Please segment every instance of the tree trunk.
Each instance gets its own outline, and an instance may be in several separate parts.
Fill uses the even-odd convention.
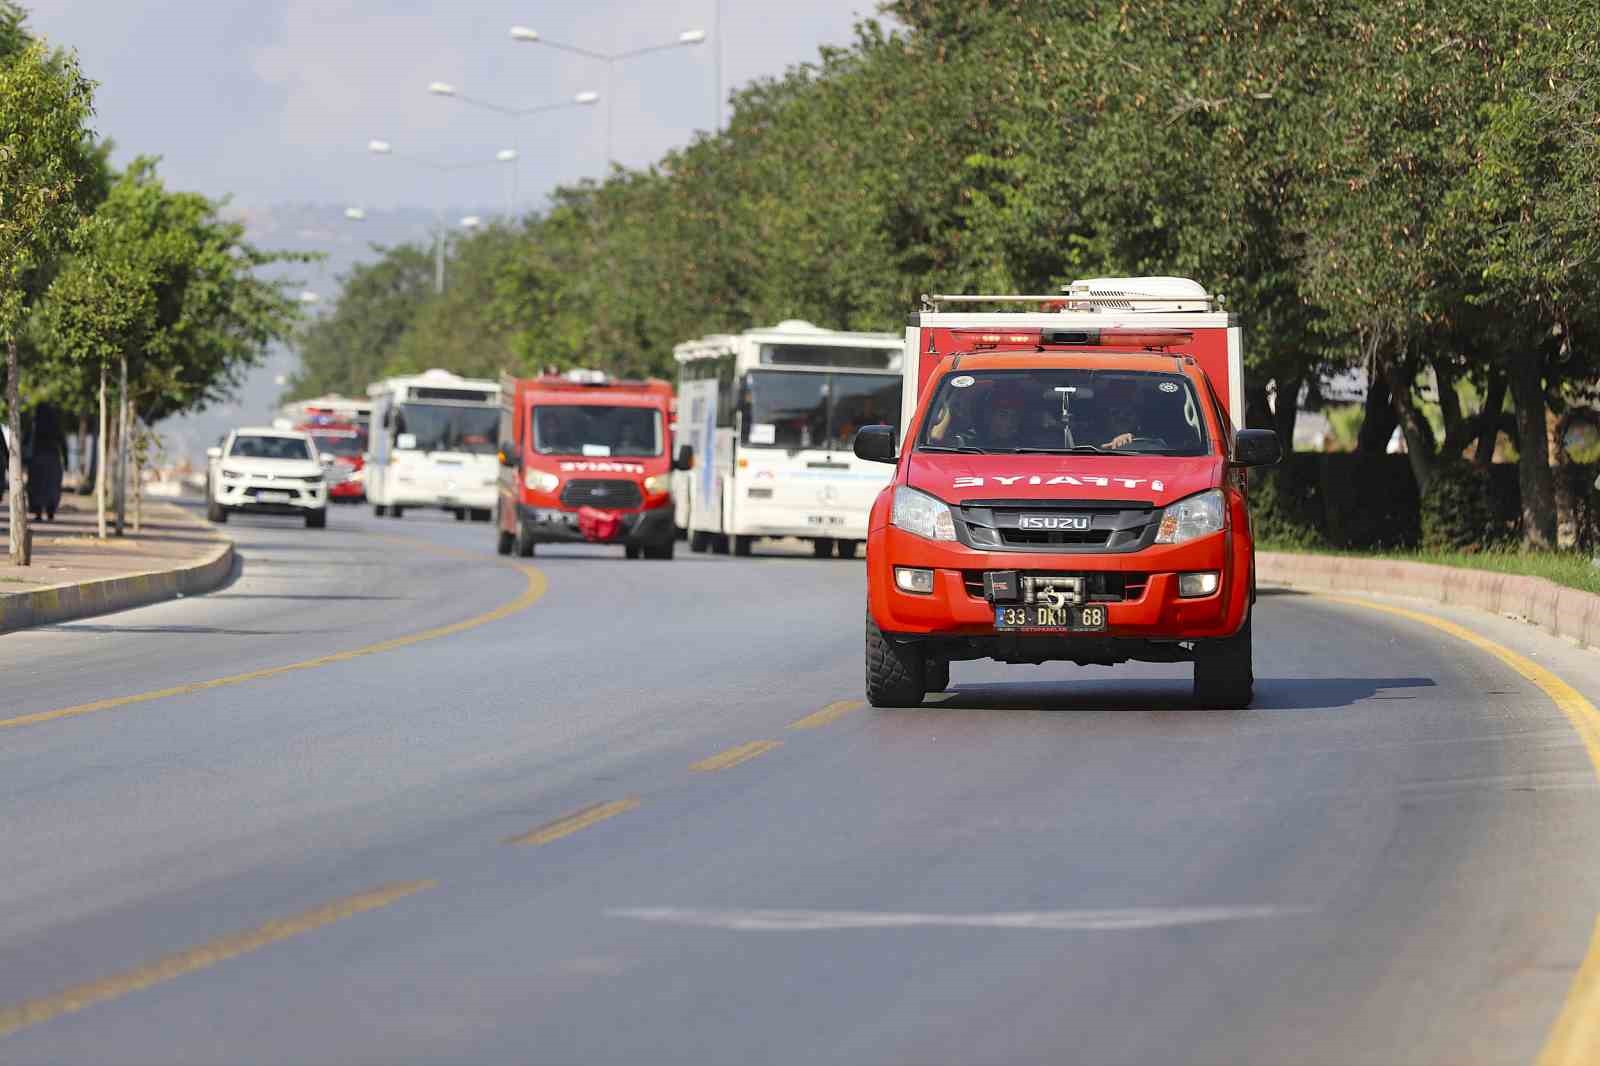
[[[1431,481],[1435,464],[1434,445],[1431,428],[1415,403],[1409,374],[1393,364],[1385,369],[1385,376],[1390,384],[1389,390],[1391,406],[1406,443],[1407,457],[1419,494],[1426,491]]]
[[[1488,380],[1486,397],[1480,411],[1477,444],[1473,462],[1480,467],[1487,467],[1492,463],[1500,428],[1501,416],[1506,390],[1506,379],[1503,374],[1491,371]]]
[[[1547,436],[1546,440],[1554,471],[1553,479],[1556,507],[1556,547],[1564,550],[1574,548],[1577,543],[1577,501],[1573,490],[1571,460],[1562,440],[1562,423],[1553,412],[1546,410]]]
[[[27,519],[25,488],[23,480],[21,419],[19,391],[20,370],[18,352],[14,337],[7,337],[7,387],[8,421],[10,440],[8,467],[9,497],[9,560],[17,566],[31,566],[31,542]]]
[[[107,439],[108,427],[106,370],[103,364],[100,369],[99,396],[99,423],[96,445],[97,449],[95,487],[98,537],[103,541],[107,536],[106,510],[107,456]]]
[[[142,511],[143,459],[142,448],[134,452],[133,485],[133,496],[134,506],[133,529],[136,534],[142,533]],[[134,433],[138,435],[138,423],[136,407],[130,402],[129,407],[130,422]]]
[[[1459,397],[1455,390],[1456,377],[1454,368],[1441,358],[1435,358],[1431,362],[1444,431],[1444,442],[1441,448],[1440,460],[1446,462],[1460,458],[1460,454],[1470,437],[1470,431],[1463,416]]]
[[[127,358],[123,356],[120,362],[120,380],[118,405],[117,453],[115,495],[116,506],[115,531],[119,537],[125,534],[128,433],[127,412]]]
[[[1391,403],[1389,385],[1382,369],[1375,367],[1371,375],[1364,404],[1364,417],[1358,436],[1357,451],[1371,454],[1385,454],[1387,445],[1398,423],[1398,419]]]
[[[80,492],[84,480],[88,475],[90,464],[88,456],[89,428],[89,420],[86,414],[80,413],[77,439],[78,443],[77,463]]]
[[[1512,360],[1508,369],[1509,384],[1516,410],[1519,458],[1518,462],[1524,544],[1530,548],[1545,549],[1554,547],[1556,539],[1556,516],[1554,480],[1549,464],[1541,358],[1537,353],[1530,352]]]
[[[1278,381],[1273,414],[1273,426],[1279,438],[1283,451],[1287,453],[1293,450],[1294,433],[1298,415],[1299,399],[1302,383],[1298,376],[1289,379]]]

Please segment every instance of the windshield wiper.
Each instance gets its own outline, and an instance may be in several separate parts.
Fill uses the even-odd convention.
[[[1023,447],[1004,449],[1007,453],[1037,454],[1062,454],[1087,453],[1100,454],[1123,454],[1118,451],[1107,449],[1092,445],[1083,444],[1067,448]]]
[[[918,447],[918,451],[926,451],[975,454],[990,454],[989,450],[973,446],[951,446],[924,444]]]

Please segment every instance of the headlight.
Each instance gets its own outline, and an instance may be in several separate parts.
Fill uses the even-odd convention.
[[[1225,503],[1221,490],[1213,489],[1176,502],[1164,509],[1155,543],[1160,544],[1176,544],[1221,531],[1225,525]]]
[[[231,480],[235,480],[244,477],[243,473],[238,471],[226,468],[221,468],[221,475],[224,479]]]
[[[894,497],[891,524],[906,531],[931,540],[942,541],[955,541],[956,537],[953,514],[947,505],[931,496],[905,486],[899,486]]]
[[[529,490],[548,493],[554,492],[560,482],[559,476],[548,472],[529,469],[525,471],[524,480],[526,486]]]
[[[671,486],[671,479],[670,474],[648,475],[643,482],[644,491],[650,495],[657,495],[669,493]]]

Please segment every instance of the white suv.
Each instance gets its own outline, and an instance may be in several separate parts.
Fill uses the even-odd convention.
[[[233,511],[292,515],[303,514],[307,528],[323,528],[326,524],[328,494],[323,460],[308,433],[270,428],[240,428],[229,434],[222,446],[208,449],[207,516],[212,522],[225,523]]]

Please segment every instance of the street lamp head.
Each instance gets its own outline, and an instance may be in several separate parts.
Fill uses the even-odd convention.
[[[314,291],[304,290],[297,295],[300,303],[309,305],[318,303],[321,299],[320,295]]]
[[[452,84],[440,81],[434,81],[429,84],[428,91],[432,94],[442,96],[456,96],[456,89]]]
[[[375,154],[388,154],[392,153],[392,146],[389,141],[378,139],[373,139],[368,142],[368,150]]]
[[[689,46],[701,44],[706,40],[707,35],[704,30],[698,29],[690,29],[679,34],[678,38],[678,42],[683,45]]]
[[[344,216],[348,219],[354,221],[363,221],[366,217],[366,212],[361,207],[349,207],[344,210]]]
[[[574,103],[580,105],[591,105],[597,103],[600,98],[600,93],[593,91],[583,91],[576,94],[573,99]]]
[[[496,159],[501,162],[512,162],[518,159],[518,152],[514,149],[507,148],[497,152]]]
[[[471,230],[481,226],[481,217],[473,215],[463,217],[460,221],[460,225],[464,228]]]
[[[518,25],[511,28],[510,35],[514,40],[524,42],[538,42],[540,39],[538,32],[530,27]]]

